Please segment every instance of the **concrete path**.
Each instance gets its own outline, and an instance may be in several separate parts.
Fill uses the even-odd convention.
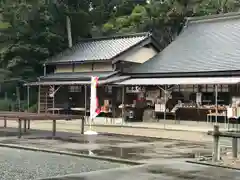
[[[111,133],[127,135],[143,136],[173,139],[184,140],[201,142],[204,141],[212,141],[212,138],[206,134],[206,132],[193,131],[189,131],[183,130],[181,131],[172,129],[172,130],[167,129],[155,128],[147,128],[142,125],[142,127],[138,127],[136,128],[132,126],[124,125],[126,126],[121,127],[114,125],[109,126],[107,125],[96,125],[98,126],[93,126],[92,129],[100,133]],[[70,132],[76,133],[81,131],[81,121],[58,121],[57,124],[57,131]],[[52,125],[51,121],[36,121],[31,123],[31,129],[50,130],[52,130]],[[8,127],[17,127],[17,123],[14,121],[9,121],[8,123]],[[89,126],[86,126],[85,129],[89,129]],[[0,122],[1,127],[3,122]],[[152,127],[154,127],[154,124],[152,124]]]
[[[119,124],[101,123],[94,124],[94,126],[108,126],[115,127],[113,126],[124,127],[142,128],[155,129],[173,130],[180,131],[188,131],[203,132],[207,132],[214,129],[213,128],[214,124],[210,123],[208,124],[204,122],[199,122],[189,121],[183,122],[167,121],[161,120],[163,121],[157,122],[138,122]],[[225,130],[227,129],[224,124],[219,124],[220,128],[220,130]]]
[[[104,124],[105,120],[104,118],[98,118],[97,123],[93,125],[92,129],[100,133],[111,133],[127,135],[144,136],[152,137],[173,139],[200,142],[212,142],[212,137],[207,135],[207,131],[212,130],[214,124],[203,122],[185,121],[181,121],[179,125],[174,121],[169,120],[163,121],[165,120],[160,120],[160,122],[151,122],[135,123],[115,124]],[[81,120],[67,121],[61,120],[63,121],[57,121],[57,131],[67,132],[71,133],[80,133],[81,129]],[[36,121],[31,123],[31,129],[48,130],[52,130],[52,121]],[[222,138],[220,143],[226,146],[231,146],[231,139]],[[17,127],[17,123],[14,121],[8,121],[8,127]],[[220,123],[220,130],[226,130],[225,125]],[[85,128],[87,131],[90,127],[86,124]],[[0,121],[0,126],[3,126],[3,121]]]
[[[167,123],[164,130],[164,125],[160,123],[159,124],[155,123],[129,123],[124,126],[114,125],[104,125],[98,124],[92,127],[92,129],[100,133],[107,133],[114,134],[129,135],[140,136],[160,138],[169,139],[182,140],[195,142],[199,142],[212,143],[213,140],[211,136],[207,135],[207,130],[211,130],[212,125],[203,123],[192,122],[184,122],[180,124],[171,124],[170,120],[168,125]],[[57,121],[57,136],[58,132],[77,133],[81,133],[81,121],[67,121],[61,120],[63,121]],[[31,123],[31,129],[45,130],[50,131],[52,130],[52,121],[36,121]],[[221,147],[230,147],[232,142],[231,139],[225,138],[221,138],[220,141]],[[14,121],[8,121],[8,127],[17,127],[17,123]],[[85,130],[89,130],[89,126],[85,126]],[[3,126],[3,122],[0,120],[0,126]],[[196,130],[197,128],[203,131],[193,131],[194,129]],[[239,143],[239,150],[240,148],[240,141]]]
[[[121,119],[117,118],[111,124],[110,120],[111,121],[109,118],[106,122],[106,119],[101,117],[99,117],[94,120],[93,126],[102,126],[107,127],[105,126],[112,127],[126,127],[141,128],[158,129],[171,130],[188,131],[207,132],[213,130],[213,125],[214,127],[215,123],[199,122],[195,121],[185,121],[163,120],[159,120],[159,122],[126,122],[122,123]],[[218,125],[220,126],[220,130],[226,130],[228,129],[228,125],[224,123],[219,123]],[[73,124],[77,122],[75,121],[70,121],[70,123],[72,122]]]

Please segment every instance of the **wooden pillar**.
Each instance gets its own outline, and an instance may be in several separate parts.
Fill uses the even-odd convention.
[[[55,137],[56,135],[56,120],[53,120],[52,129],[52,137]]]
[[[122,125],[124,123],[125,119],[125,88],[123,85],[122,90]]]
[[[54,112],[55,106],[55,92],[54,93],[53,91],[52,103],[52,107],[53,109],[52,114],[55,114],[55,110]],[[55,86],[53,84],[53,86],[54,92],[55,90]]]
[[[20,98],[20,88],[17,84],[16,89],[16,94],[17,100],[18,110],[20,113],[21,109]]]
[[[26,128],[27,130],[27,120],[25,119],[23,120],[24,126],[24,133],[28,132],[27,131]]]
[[[41,97],[39,96],[41,95],[40,90],[41,88],[39,84],[38,89],[38,113],[40,113],[40,103],[41,105],[40,101]]]
[[[85,108],[84,106],[85,110],[84,118],[82,118],[81,127],[81,134],[84,134],[84,126],[87,119],[87,85],[85,85],[84,88],[84,100]]]
[[[220,160],[220,151],[219,136],[219,127],[218,125],[214,125],[213,141],[214,145],[213,143],[213,162],[216,162]]]
[[[29,112],[30,104],[30,88],[31,87],[27,86],[27,112]],[[26,128],[30,129],[30,120],[28,120],[28,127]]]
[[[8,118],[4,117],[4,128],[8,127],[7,126],[7,119]]]
[[[233,137],[232,140],[232,154],[233,158],[237,158],[238,152],[238,139],[235,137]]]
[[[21,128],[22,124],[22,120],[20,119],[18,119],[18,138],[21,138],[22,134],[22,126]]]
[[[167,103],[167,87],[165,84],[164,89],[164,102],[165,106],[164,113],[164,128],[165,130],[165,125],[166,115],[166,111],[167,105],[166,107]]]
[[[218,85],[215,85],[215,107],[216,105],[215,111],[215,115],[216,113],[215,118],[215,122],[217,125],[218,119]]]

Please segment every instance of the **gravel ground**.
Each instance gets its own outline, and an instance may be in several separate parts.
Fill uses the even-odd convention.
[[[125,168],[117,169],[110,169],[106,171],[98,171],[86,173],[64,176],[66,177],[61,177],[50,179],[43,179],[46,180],[240,180],[240,172],[224,168],[221,168],[205,166],[189,163],[183,161],[173,160],[163,160],[158,162],[160,164],[146,164],[142,166],[134,166]]]
[[[0,174],[1,180],[31,180],[62,175],[74,173],[88,172],[92,171],[113,168],[126,166],[121,164],[84,158],[73,157],[64,155],[50,154],[46,153],[29,151],[13,149],[9,148],[0,148]]]

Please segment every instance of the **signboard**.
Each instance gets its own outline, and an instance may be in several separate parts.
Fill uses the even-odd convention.
[[[69,92],[82,92],[82,86],[75,85],[71,85],[70,87],[69,85]]]
[[[126,93],[136,93],[145,92],[145,88],[144,87],[136,86],[132,86],[130,87],[126,87]]]

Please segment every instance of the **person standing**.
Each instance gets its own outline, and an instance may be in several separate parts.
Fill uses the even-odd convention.
[[[146,105],[146,100],[143,94],[139,96],[138,96],[136,100],[136,118],[137,122],[138,120],[142,122],[143,120],[143,116]]]

